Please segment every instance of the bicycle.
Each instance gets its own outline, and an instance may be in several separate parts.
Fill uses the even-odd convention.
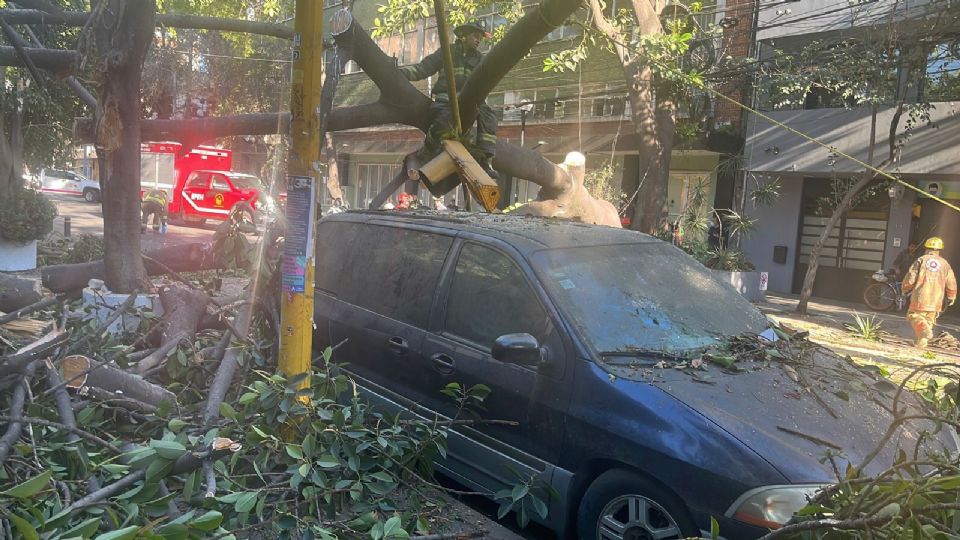
[[[898,311],[903,309],[906,303],[907,296],[903,294],[900,282],[896,278],[896,273],[892,270],[879,270],[868,278],[875,282],[866,287],[863,294],[864,301],[870,308],[876,311],[887,311],[895,306]]]

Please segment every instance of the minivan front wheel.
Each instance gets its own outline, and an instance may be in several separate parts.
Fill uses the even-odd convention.
[[[682,504],[673,496],[639,475],[623,470],[612,470],[603,474],[593,482],[582,499],[577,520],[578,540],[671,540],[697,536],[699,533],[688,516]]]

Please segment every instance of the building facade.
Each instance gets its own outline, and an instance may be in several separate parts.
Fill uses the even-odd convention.
[[[905,3],[892,0],[859,3],[812,0],[799,3],[762,0],[758,7],[758,60],[770,59],[774,48],[793,52],[813,43],[837,43],[869,33],[887,32],[897,56],[890,70],[894,90],[877,105],[875,127],[871,106],[854,102],[839,92],[810,92],[794,107],[771,108],[761,80],[753,103],[760,113],[748,115],[744,156],[746,172],[742,181],[749,187],[775,181],[780,184],[780,196],[773,206],[756,208],[747,201],[745,211],[758,222],[757,230],[744,241],[743,248],[759,270],[768,272],[770,291],[798,294],[809,262],[809,255],[839,199],[865,170],[863,163],[869,162],[873,140],[873,165],[881,165],[889,154],[890,130],[897,102],[904,102],[906,112],[896,126],[896,158],[883,169],[918,190],[905,187],[880,176],[841,219],[828,238],[820,258],[814,295],[861,302],[868,276],[879,269],[892,267],[894,259],[912,240],[921,243],[930,236],[943,236],[947,243],[946,256],[960,268],[960,214],[924,195],[928,191],[957,203],[960,193],[960,85],[954,84],[960,67],[960,26],[937,18],[938,38],[918,37],[914,32],[931,24],[931,17],[938,17],[937,0]],[[918,69],[909,70],[898,60],[918,52],[929,60]],[[922,104],[929,104],[929,117],[909,115]]]

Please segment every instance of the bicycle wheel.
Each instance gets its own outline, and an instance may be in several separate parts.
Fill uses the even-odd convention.
[[[896,303],[897,294],[891,285],[884,283],[873,283],[866,288],[863,295],[865,303],[872,309],[878,311],[887,311],[894,307]]]

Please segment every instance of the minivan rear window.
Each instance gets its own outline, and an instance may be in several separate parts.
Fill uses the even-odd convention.
[[[336,295],[339,299],[387,317],[419,327],[425,327],[438,284],[442,266],[453,241],[452,237],[415,230],[356,223],[326,222],[318,227],[316,284],[318,289]]]

